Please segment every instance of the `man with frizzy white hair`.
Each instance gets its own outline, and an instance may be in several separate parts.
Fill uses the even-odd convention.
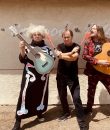
[[[44,116],[43,118],[43,113],[47,110],[48,102],[48,88],[49,76],[49,72],[44,73],[46,74],[39,73],[39,71],[35,69],[35,65],[33,60],[27,55],[29,52],[25,46],[26,45],[25,42],[21,41],[20,40],[19,47],[20,51],[19,58],[20,62],[24,64],[24,68],[22,78],[21,85],[21,89],[19,95],[18,103],[17,104],[15,122],[14,126],[12,130],[18,130],[20,129],[21,119],[27,118],[30,117],[37,115],[39,123],[40,122],[45,120]],[[37,26],[32,24],[27,28],[26,29],[26,34],[31,40],[30,46],[33,49],[37,47],[42,49],[42,52],[46,53],[46,55],[49,55],[53,60],[54,58],[54,57],[53,53],[50,48],[46,45],[44,39],[47,32],[47,29],[43,26],[39,25]],[[40,60],[36,59],[36,62],[39,63],[39,61]],[[29,47],[30,51],[32,51]],[[46,63],[48,63],[47,61]],[[44,65],[46,65],[45,63]]]
[[[35,33],[40,33],[43,37],[44,39],[45,37],[45,36],[47,33],[48,32],[45,26],[41,25],[35,26],[37,25],[31,24],[30,25],[27,29],[26,27],[26,36],[32,38],[32,35]]]

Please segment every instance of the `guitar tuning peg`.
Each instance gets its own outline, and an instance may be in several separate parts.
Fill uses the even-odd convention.
[[[5,31],[5,29],[3,28],[1,28],[1,31]]]
[[[13,24],[16,26],[18,26],[18,24]]]
[[[23,32],[20,32],[21,35],[23,35]]]

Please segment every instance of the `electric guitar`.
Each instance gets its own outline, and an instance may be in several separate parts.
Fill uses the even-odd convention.
[[[106,61],[110,62],[110,43],[104,43],[102,47],[102,52],[96,55],[95,58],[99,60],[108,60]],[[93,65],[94,68],[100,72],[104,73],[105,74],[110,75],[110,66],[98,65]]]
[[[13,33],[14,35],[18,37],[22,42],[23,40],[25,44],[30,51],[31,55],[32,54],[31,58],[33,58],[31,60],[33,61],[36,71],[40,74],[46,74],[50,72],[54,66],[54,58],[53,58],[49,55],[43,52],[41,48],[40,47],[36,47],[33,49],[26,41],[21,35],[22,34],[18,33],[17,29],[13,26],[10,26],[9,28]]]

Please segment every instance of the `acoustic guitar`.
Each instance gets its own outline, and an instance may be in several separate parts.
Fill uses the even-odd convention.
[[[104,43],[102,47],[102,52],[96,55],[95,58],[99,60],[108,60],[106,61],[110,62],[110,43]],[[110,66],[96,65],[92,66],[98,71],[108,75],[110,75]]]
[[[22,42],[23,40],[25,44],[30,51],[32,55],[31,57],[33,57],[31,60],[33,61],[36,71],[40,74],[47,74],[48,73],[53,69],[54,65],[54,58],[47,54],[43,52],[41,48],[40,47],[36,47],[33,49],[26,41],[21,35],[22,34],[18,33],[17,29],[13,26],[10,26],[9,28],[13,33],[14,35],[18,37]]]

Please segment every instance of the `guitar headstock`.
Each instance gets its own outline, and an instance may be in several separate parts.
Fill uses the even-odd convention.
[[[15,37],[18,33],[19,35],[19,33],[16,28],[15,26],[10,26],[9,29],[9,31],[10,29],[13,34]]]

